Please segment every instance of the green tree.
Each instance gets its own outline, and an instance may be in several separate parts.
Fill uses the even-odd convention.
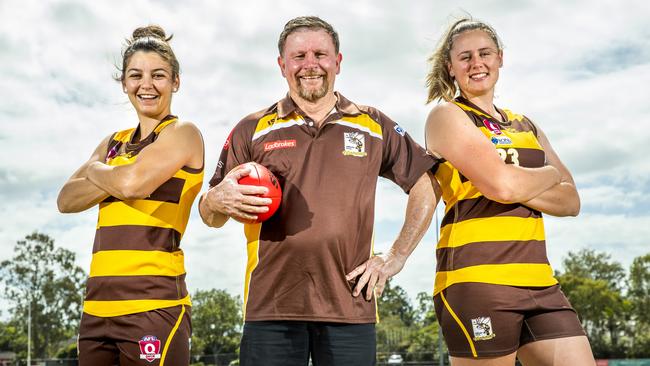
[[[86,276],[83,270],[75,264],[75,254],[65,249],[54,247],[54,240],[47,235],[35,232],[16,243],[13,258],[0,263],[0,281],[7,299],[14,305],[10,310],[13,323],[22,325],[18,328],[24,332],[26,342],[27,320],[28,309],[31,308],[32,348],[34,358],[45,358],[54,355],[61,344],[76,332],[81,311],[81,298]],[[26,345],[13,345],[19,350],[26,348]]]
[[[26,354],[26,333],[24,330],[24,324],[21,324],[14,319],[12,319],[6,322],[0,322],[0,351],[5,351],[10,350],[19,355]]]
[[[241,309],[241,301],[239,296],[232,296],[224,290],[211,289],[206,291],[197,290],[192,297],[192,326],[193,330],[192,343],[192,347],[197,353],[204,354],[231,353],[237,353],[241,335],[242,314]]]
[[[629,281],[629,295],[634,311],[635,320],[648,324],[650,324],[650,253],[644,256],[635,258],[630,268]]]
[[[631,305],[624,295],[622,289],[625,283],[626,274],[620,263],[612,261],[610,255],[587,249],[584,249],[576,253],[570,252],[563,262],[565,271],[557,276],[563,291],[569,299],[581,318],[582,323],[590,339],[591,345],[595,356],[604,358],[625,357],[626,351],[625,339],[621,339],[628,329],[628,315],[631,309]]]
[[[416,316],[416,320],[420,325],[425,326],[436,323],[437,325],[437,318],[435,310],[433,298],[431,294],[425,292],[421,292],[416,296],[416,300],[418,304],[417,309]]]
[[[399,286],[392,286],[390,279],[386,284],[385,288],[381,296],[378,300],[378,306],[379,322],[376,327],[377,335],[377,351],[380,357],[378,361],[385,361],[381,358],[386,354],[397,352],[405,355],[410,345],[409,340],[414,329],[415,317],[415,313],[412,305],[405,290]]]
[[[628,296],[631,302],[633,319],[632,344],[630,354],[631,357],[650,357],[650,254],[635,258],[630,268],[629,277],[629,287]]]
[[[592,249],[583,249],[576,253],[570,251],[563,262],[565,273],[569,273],[575,276],[597,280],[602,280],[606,282],[610,288],[621,290],[625,283],[626,274],[621,264],[617,262],[612,261],[609,254],[602,252],[597,252]]]
[[[378,301],[379,314],[380,319],[385,317],[396,316],[408,327],[414,323],[415,319],[415,313],[412,305],[405,290],[398,285],[393,287],[389,281],[387,281],[384,291]]]
[[[416,317],[415,329],[410,335],[408,351],[410,356],[409,360],[414,361],[423,361],[439,359],[439,326],[437,322],[433,299],[432,295],[428,293],[422,292],[417,295],[416,299],[418,304],[417,308]],[[443,345],[443,352],[446,352],[446,346]]]

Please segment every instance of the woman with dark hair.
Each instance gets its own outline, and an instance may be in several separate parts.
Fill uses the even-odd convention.
[[[193,123],[180,121],[171,112],[172,95],[180,88],[179,65],[163,29],[155,25],[136,29],[124,52],[121,72],[118,78],[139,119],[136,127],[113,133],[101,141],[88,161],[83,164],[64,185],[59,194],[58,207],[63,213],[78,212],[99,205],[99,214],[79,334],[79,362],[81,366],[122,365],[142,365],[144,361],[155,362],[159,365],[189,365],[190,313],[190,299],[185,283],[184,257],[179,245],[188,220],[191,206],[202,185],[204,158],[203,142],[199,131]]]
[[[580,201],[572,176],[553,149],[542,130],[526,117],[494,106],[494,92],[503,60],[502,45],[493,28],[479,20],[463,19],[454,23],[445,34],[430,59],[432,67],[427,79],[429,90],[428,101],[441,100],[432,110],[426,123],[426,141],[429,152],[443,160],[435,174],[446,206],[438,247],[434,299],[437,315],[454,365],[513,365],[517,356],[525,365],[595,365],[589,343],[575,312],[562,292],[547,259],[542,213],[558,216],[575,216],[579,213]]]

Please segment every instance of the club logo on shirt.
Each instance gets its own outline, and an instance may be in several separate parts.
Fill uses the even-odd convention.
[[[160,349],[161,351],[161,342],[156,336],[148,335],[141,338],[139,342],[139,347],[141,352],[140,359],[143,359],[151,363],[155,360],[161,358]]]
[[[364,157],[368,155],[365,151],[365,136],[363,133],[355,132],[344,132],[344,148],[343,155],[353,156],[360,157]]]
[[[496,336],[493,332],[491,322],[491,317],[479,317],[477,318],[471,319],[472,326],[474,335],[474,341],[488,340],[493,338]]]
[[[279,149],[294,148],[297,146],[296,140],[276,140],[278,141],[265,142],[264,145],[264,150],[265,152]]]
[[[486,128],[492,133],[496,135],[500,135],[503,133],[502,132],[499,125],[486,119],[483,119],[483,123]]]

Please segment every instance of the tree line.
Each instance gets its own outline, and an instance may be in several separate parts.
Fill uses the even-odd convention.
[[[75,253],[54,245],[54,239],[45,234],[36,232],[15,243],[13,258],[0,263],[0,289],[10,307],[0,317],[7,320],[0,321],[0,351],[16,352],[18,359],[25,359],[27,354],[27,317],[31,312],[31,346],[32,358],[76,358],[76,333],[81,314],[86,275],[81,268],[75,265]],[[578,313],[589,338],[596,358],[650,358],[650,254],[635,258],[628,271],[606,253],[588,249],[570,253],[563,259],[563,271],[556,271],[556,275],[565,293]],[[380,322],[377,326],[377,349],[380,359],[392,353],[400,353],[409,361],[438,360],[441,341],[431,293],[420,292],[413,303],[404,289],[389,282],[378,304]],[[242,327],[242,300],[224,290],[197,290],[192,297],[192,355],[237,354]],[[443,358],[446,351],[443,345]]]

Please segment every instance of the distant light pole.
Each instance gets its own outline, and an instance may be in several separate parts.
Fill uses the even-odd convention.
[[[31,293],[30,296],[28,303],[28,324],[27,355],[27,366],[31,366]]]
[[[213,344],[211,346],[213,352],[213,356],[216,366],[218,363],[218,356],[217,351],[216,342],[214,342],[214,333],[216,326],[214,323],[211,323],[210,326],[211,332],[211,336],[208,338],[213,340]]]
[[[438,333],[439,339],[438,339],[439,361],[439,366],[444,366],[445,364],[443,357],[443,337],[442,330],[440,325],[440,321],[438,321]],[[439,231],[440,229],[438,221],[438,210],[436,209],[434,214],[435,218],[435,223],[436,231],[435,229],[436,237],[436,247],[437,247],[439,240]]]

